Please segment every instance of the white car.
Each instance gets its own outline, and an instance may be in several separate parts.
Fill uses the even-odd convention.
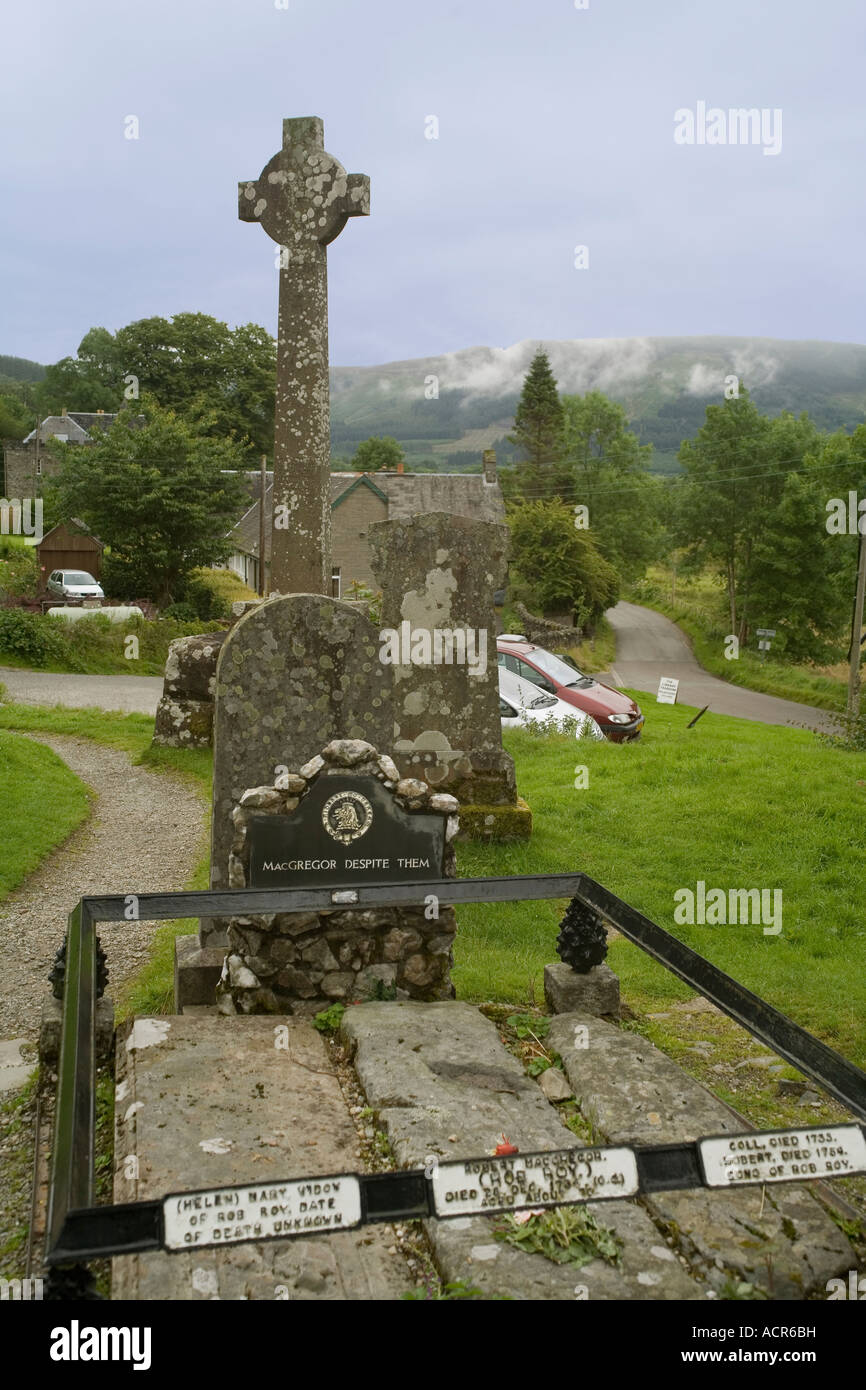
[[[71,599],[97,598],[104,599],[104,590],[89,572],[67,569],[59,569],[52,572],[46,584],[47,591],[54,596]]]
[[[498,667],[501,723],[505,727],[524,726],[529,723],[548,724],[552,730],[563,727],[562,721],[568,721],[565,727],[570,730],[573,726],[576,738],[585,737],[598,740],[604,740],[603,731],[592,717],[554,695],[543,692],[532,682],[509,671],[503,667]]]

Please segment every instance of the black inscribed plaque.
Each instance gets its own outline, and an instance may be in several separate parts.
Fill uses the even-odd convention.
[[[297,809],[289,815],[250,814],[248,835],[250,840],[249,887],[256,888],[347,885],[389,881],[402,882],[443,877],[446,817],[442,814],[408,813],[399,806],[376,778],[347,775],[321,776],[302,799]]]

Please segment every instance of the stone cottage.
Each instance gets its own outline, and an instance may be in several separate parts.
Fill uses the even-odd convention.
[[[45,447],[52,438],[71,444],[87,446],[95,443],[90,432],[94,427],[107,431],[117,418],[117,414],[101,410],[94,412],[70,412],[64,407],[59,415],[48,416],[33,430],[20,442],[5,442],[4,447],[5,476],[2,495],[8,497],[38,497],[42,491],[41,478],[57,473],[58,461]]]
[[[332,523],[332,597],[342,597],[354,581],[374,589],[378,587],[370,567],[369,526],[380,521],[407,520],[412,516],[440,512],[503,524],[506,516],[493,451],[486,451],[483,474],[408,473],[382,470],[371,473],[333,472],[330,476]],[[229,534],[235,548],[226,563],[253,589],[258,589],[260,558],[259,554],[261,474],[248,474],[252,505]],[[272,474],[268,472],[265,496],[265,567],[268,575],[272,528]]]

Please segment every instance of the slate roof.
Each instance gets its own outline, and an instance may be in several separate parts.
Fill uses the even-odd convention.
[[[405,520],[412,516],[437,511],[500,523],[505,522],[505,509],[499,484],[486,484],[481,474],[401,474],[378,471],[372,474],[331,472],[330,487],[332,512],[357,486],[367,486],[387,498],[387,520]],[[260,471],[245,475],[252,503],[229,534],[237,552],[255,557],[259,555],[259,519]],[[270,555],[272,528],[272,504],[273,473],[268,471],[265,501],[265,554]]]
[[[40,425],[40,442],[46,442],[57,434],[66,434],[70,443],[85,443],[90,441],[89,431],[96,425],[106,431],[117,418],[116,414],[92,412],[69,412],[65,415],[54,415],[46,417]],[[26,444],[35,441],[36,431],[35,427],[22,442]]]

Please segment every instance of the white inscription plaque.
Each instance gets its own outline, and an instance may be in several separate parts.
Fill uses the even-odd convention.
[[[699,1146],[706,1184],[713,1187],[848,1175],[866,1172],[866,1140],[857,1124],[820,1128],[733,1135],[700,1140]]]
[[[294,1236],[349,1229],[361,1222],[360,1184],[355,1176],[338,1175],[283,1182],[175,1194],[164,1199],[165,1249],[178,1250],[282,1236]]]
[[[551,1206],[581,1201],[629,1197],[638,1191],[637,1160],[633,1150],[627,1146],[491,1158],[439,1164],[432,1177],[436,1215],[441,1218],[531,1207]]]

